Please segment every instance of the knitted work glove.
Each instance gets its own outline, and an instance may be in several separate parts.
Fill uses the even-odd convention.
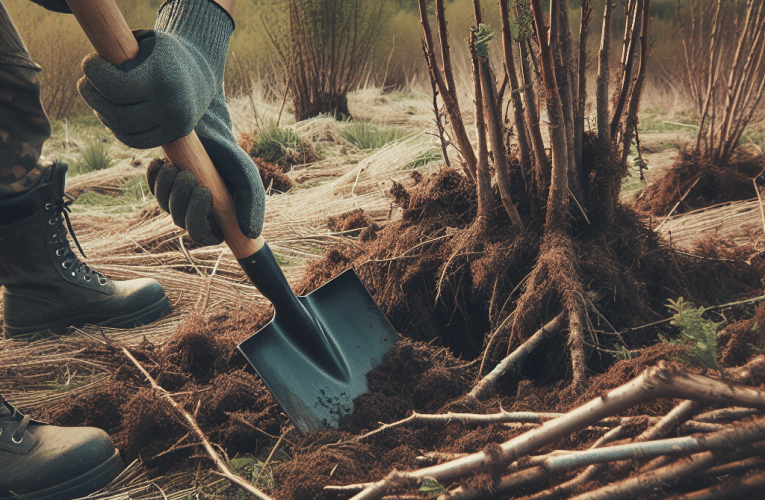
[[[234,25],[229,15],[211,0],[174,0],[161,5],[153,30],[135,32],[140,50],[136,58],[116,66],[94,53],[84,59],[82,65],[85,76],[78,83],[78,89],[83,98],[95,111],[102,123],[113,132],[118,139],[130,147],[145,149],[157,147],[189,134],[207,110],[208,106],[222,86],[227,47]]]
[[[199,138],[235,200],[238,224],[243,234],[256,239],[262,230],[265,194],[257,167],[249,156],[236,143],[223,89],[223,73],[228,42],[234,26],[228,14],[210,0],[171,0],[162,5],[158,13],[154,32],[137,33],[139,56],[119,66],[112,65],[95,54],[85,59],[83,67],[86,77],[80,80],[77,88],[103,122],[126,145],[138,148],[150,148],[165,144],[196,130]],[[187,229],[194,240],[205,245],[220,243],[220,233],[209,216],[198,210],[203,195],[188,195],[190,179],[184,174],[177,196],[172,194],[175,178],[166,175],[155,178],[165,184],[158,192],[167,192],[167,203],[159,199],[160,206],[171,213],[176,224]]]
[[[200,140],[234,198],[238,225],[243,234],[253,239],[258,237],[262,231],[265,203],[265,193],[258,169],[251,157],[238,146],[232,131],[229,114],[222,93],[212,102],[196,129]],[[188,230],[190,238],[201,245],[214,245],[222,242],[222,233],[212,215],[212,195],[208,188],[199,185],[195,177],[189,171],[181,171],[164,160],[152,160],[147,171],[147,181],[161,208],[171,214],[176,225]]]
[[[203,246],[220,244],[223,240],[222,232],[212,214],[213,202],[212,194],[209,189],[199,185],[193,174],[188,171],[182,171],[164,159],[157,158],[151,161],[147,169],[147,181],[151,191],[155,196],[160,207],[171,214],[175,224],[182,228],[187,229],[192,240]]]

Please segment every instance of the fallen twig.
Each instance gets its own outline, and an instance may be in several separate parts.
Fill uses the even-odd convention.
[[[493,452],[482,451],[452,462],[410,472],[393,472],[386,477],[354,496],[352,500],[363,500],[378,499],[395,489],[418,486],[425,477],[431,477],[444,484],[483,468],[489,463],[494,467],[510,463],[568,435],[591,425],[606,417],[623,411],[633,406],[660,398],[678,398],[723,403],[765,409],[765,398],[761,391],[712,378],[683,372],[673,365],[664,362],[650,368],[637,378],[538,428],[516,437],[496,447]]]
[[[556,333],[562,328],[566,315],[562,312],[533,335],[517,349],[511,354],[505,358],[468,393],[468,397],[476,398],[479,401],[483,401],[489,398],[492,391],[493,386],[498,382],[499,378],[510,370],[516,368],[525,358],[532,351],[545,340]]]
[[[262,473],[267,467],[286,436],[294,427],[290,427],[282,434],[270,453],[263,465],[260,469],[256,478],[255,483],[258,483]]]
[[[186,421],[189,427],[200,439],[204,448],[219,470],[221,475],[232,483],[261,500],[273,500],[269,496],[259,490],[249,482],[231,472],[227,465],[218,455],[204,433],[199,427],[194,417],[185,410],[172,399],[167,391],[156,383],[154,379],[130,353],[124,346],[122,351],[148,380],[154,390],[162,395],[171,405]]]
[[[653,231],[658,232],[661,227],[667,221],[677,208],[684,200],[693,188],[698,183],[702,176],[699,176],[688,189],[681,197],[680,199],[670,211],[664,219]]]
[[[756,493],[761,492],[765,489],[765,474],[758,474],[751,477],[735,479],[726,483],[683,495],[675,497],[675,500],[717,500],[725,498],[755,498]]]

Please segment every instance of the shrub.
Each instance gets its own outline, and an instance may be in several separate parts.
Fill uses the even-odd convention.
[[[276,33],[279,27],[269,23],[265,25],[289,76],[289,91],[296,120],[300,121],[325,113],[338,117],[349,117],[347,93],[358,85],[386,24],[381,21],[386,0],[290,0],[288,4],[289,16],[289,32]]]
[[[717,359],[717,331],[718,323],[702,318],[706,308],[702,307],[696,308],[690,303],[684,301],[680,296],[676,302],[670,299],[667,307],[675,313],[670,324],[677,326],[680,330],[683,338],[670,341],[660,335],[661,339],[665,342],[689,347],[689,360],[692,365],[714,369],[720,371]]]

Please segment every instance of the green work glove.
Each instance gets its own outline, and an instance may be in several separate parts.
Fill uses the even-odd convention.
[[[258,169],[251,157],[238,146],[232,131],[228,110],[221,92],[212,103],[196,128],[199,138],[234,198],[238,225],[243,234],[254,239],[261,234],[264,216],[265,193]],[[147,171],[148,183],[161,208],[172,215],[175,224],[187,230],[192,240],[202,245],[214,245],[222,242],[222,233],[212,216],[212,193],[205,187],[199,186],[195,177],[188,171],[182,171],[165,161],[153,160]]]
[[[94,53],[84,59],[82,65],[85,76],[78,83],[78,89],[83,98],[95,111],[102,123],[113,132],[118,139],[130,147],[147,149],[163,145],[189,134],[195,127],[220,89],[222,89],[227,47],[234,28],[233,20],[222,8],[210,0],[173,0],[162,5],[158,12],[154,30],[145,30],[134,33],[140,47],[137,57],[116,66]]]
[[[157,158],[151,161],[147,169],[147,180],[151,191],[161,208],[171,214],[175,224],[187,230],[191,239],[203,246],[220,244],[223,240],[222,232],[212,214],[213,202],[211,190],[199,185],[193,174],[188,171],[182,171],[164,159]]]
[[[238,223],[243,235],[256,239],[262,230],[265,194],[258,170],[252,159],[237,145],[224,95],[223,80],[227,47],[234,25],[229,15],[219,6],[210,0],[171,0],[160,6],[154,31],[136,33],[140,51],[136,58],[117,67],[93,53],[82,62],[85,76],[78,84],[79,91],[101,120],[127,146],[145,149],[166,144],[195,130],[212,161],[235,200]],[[187,196],[190,179],[184,175],[178,188],[180,194],[172,196],[173,183],[156,190],[168,193],[167,202],[160,200],[160,205],[171,213],[176,224],[189,230],[190,236],[200,244],[214,244],[220,241],[220,233],[212,224],[208,216],[198,210],[202,195]],[[188,200],[189,210],[183,209],[181,200]],[[166,184],[170,177],[156,177]]]
[[[59,13],[64,13],[71,14],[72,12],[65,0],[31,0],[35,3],[51,11]]]

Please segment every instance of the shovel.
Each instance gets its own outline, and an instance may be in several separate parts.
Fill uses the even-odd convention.
[[[193,130],[191,134],[162,147],[171,164],[192,172],[200,184],[209,188],[214,196],[213,213],[223,232],[225,241],[253,284],[274,306],[274,316],[269,324],[240,344],[238,349],[254,368],[297,429],[302,433],[330,427],[337,428],[342,418],[353,413],[353,399],[367,392],[366,374],[381,362],[399,337],[354,271],[346,271],[308,295],[298,297],[293,293],[272,253],[262,236],[254,240],[243,235],[238,226],[233,199]],[[139,46],[113,0],[77,0],[70,2],[70,8],[98,53],[104,58],[117,65],[137,56]]]

